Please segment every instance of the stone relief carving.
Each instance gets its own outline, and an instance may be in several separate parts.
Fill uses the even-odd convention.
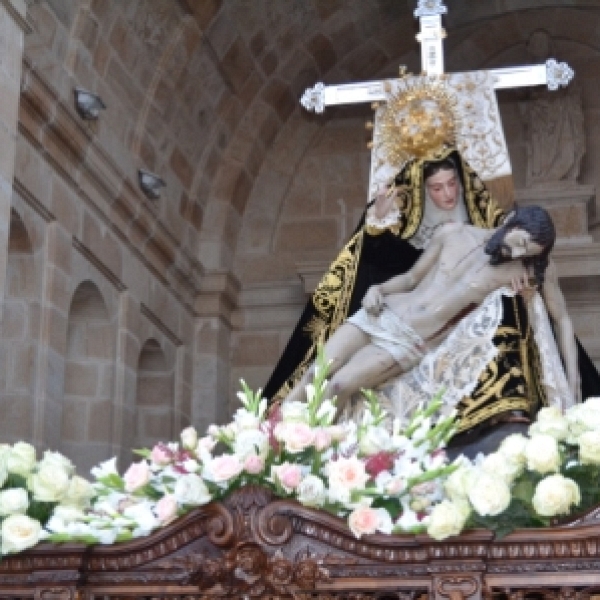
[[[585,153],[585,140],[581,88],[572,84],[565,89],[549,92],[545,90],[534,90],[530,92],[528,101],[521,106],[526,135],[527,149],[527,160],[526,187],[572,187],[576,185],[580,172],[581,161]],[[552,41],[548,33],[542,29],[532,33],[527,43],[528,51],[534,61],[546,60],[552,51]]]

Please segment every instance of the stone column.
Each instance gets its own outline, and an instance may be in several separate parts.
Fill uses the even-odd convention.
[[[229,416],[231,402],[230,393],[230,353],[232,325],[231,319],[233,310],[236,306],[239,289],[239,283],[230,273],[216,272],[204,276],[195,303],[196,320],[194,346],[193,390],[192,409],[193,422],[199,431],[204,431],[208,425],[214,423],[223,424]]]
[[[14,170],[21,74],[24,44],[24,34],[31,30],[26,20],[26,7],[25,0],[0,0],[0,88],[1,92],[0,97],[0,299],[5,297],[8,241]]]

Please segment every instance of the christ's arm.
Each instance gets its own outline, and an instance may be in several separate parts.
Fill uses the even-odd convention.
[[[410,291],[415,288],[435,264],[439,257],[445,242],[449,233],[462,226],[454,223],[449,223],[440,227],[434,235],[430,243],[425,251],[410,270],[405,273],[396,276],[379,285],[371,286],[363,299],[362,304],[366,311],[377,314],[382,310],[384,302],[384,296],[392,294]]]
[[[542,293],[548,312],[554,322],[556,335],[559,348],[563,361],[569,386],[576,401],[581,402],[581,395],[577,348],[572,323],[566,308],[566,302],[558,284],[558,278],[555,264],[550,260],[545,276]]]

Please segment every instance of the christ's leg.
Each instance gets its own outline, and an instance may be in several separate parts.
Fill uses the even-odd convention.
[[[371,389],[392,378],[401,374],[403,369],[393,356],[385,350],[370,343],[358,351],[333,376],[329,384],[327,392],[330,397],[337,396],[338,415],[341,413],[351,396],[362,388]]]
[[[349,361],[353,356],[370,342],[370,337],[353,324],[346,322],[336,331],[326,343],[323,349],[325,361],[329,364],[329,378]],[[294,401],[305,401],[305,386],[314,378],[314,363],[306,372],[287,397],[283,402]]]

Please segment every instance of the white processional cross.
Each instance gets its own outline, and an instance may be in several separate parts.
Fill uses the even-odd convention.
[[[441,24],[441,15],[448,11],[441,0],[419,0],[414,14],[420,21],[420,32],[416,37],[421,45],[422,69],[425,75],[433,76],[444,74],[444,61],[442,45],[445,32]],[[387,97],[384,80],[359,83],[329,86],[319,83],[305,91],[300,102],[307,111],[322,113],[326,106],[367,102],[385,101]],[[554,59],[549,59],[543,64],[518,67],[509,67],[490,70],[492,75],[495,89],[511,88],[542,85],[546,84],[550,91],[569,84],[574,75],[573,70],[564,62],[559,63]]]

